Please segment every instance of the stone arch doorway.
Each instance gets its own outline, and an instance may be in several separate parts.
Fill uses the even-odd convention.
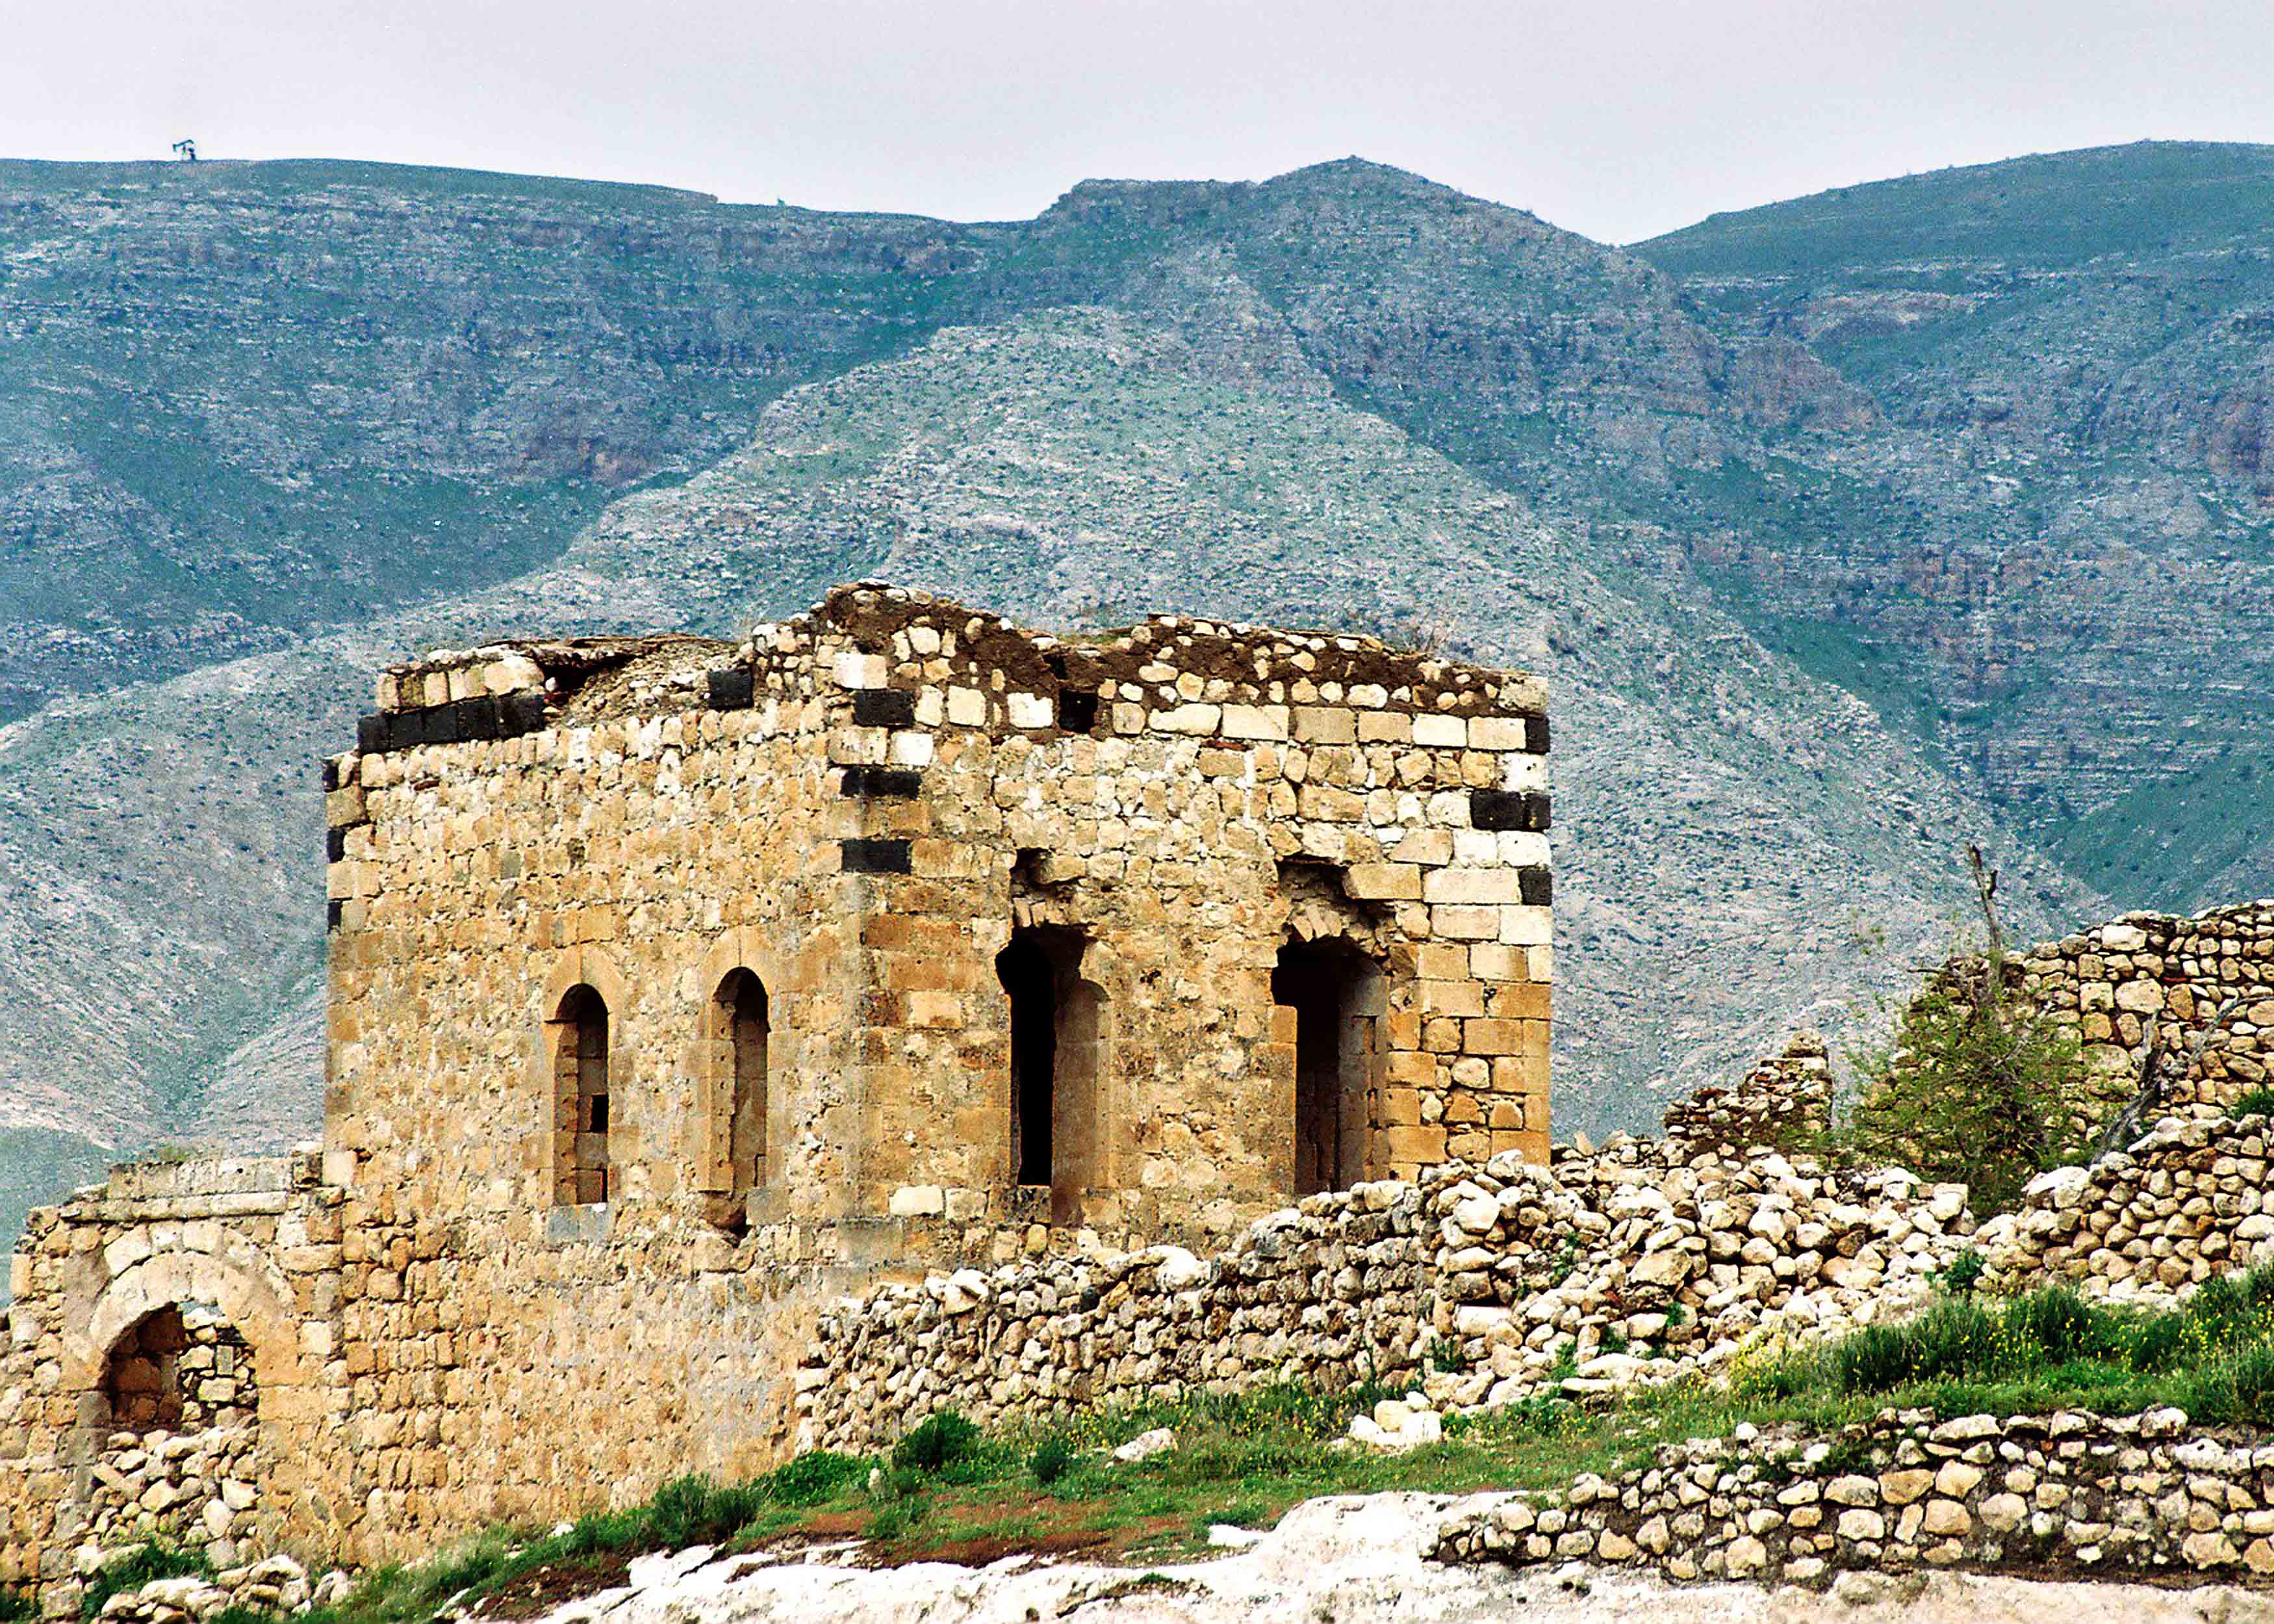
[[[1372,1168],[1378,1019],[1386,1007],[1382,967],[1345,937],[1288,942],[1280,951],[1270,981],[1273,1003],[1295,1013],[1294,1190],[1297,1196],[1346,1188],[1367,1177]]]
[[[336,1476],[337,1462],[328,1462],[320,1368],[309,1348],[328,1345],[337,1327],[301,1314],[289,1281],[254,1244],[223,1228],[210,1250],[164,1249],[126,1265],[94,1295],[65,1310],[62,1380],[77,1402],[75,1422],[57,1445],[72,1472],[62,1500],[102,1545],[137,1545],[153,1538],[200,1549],[219,1567],[274,1544],[275,1530],[288,1515],[320,1540],[332,1516],[312,1487]]]
[[[87,1539],[105,1550],[154,1542],[198,1553],[216,1568],[234,1566],[252,1553],[260,1524],[262,1486],[269,1473],[261,1438],[260,1387],[252,1347],[237,1327],[212,1302],[184,1299],[154,1306],[116,1335],[104,1355],[96,1385],[82,1396],[83,1512]]]

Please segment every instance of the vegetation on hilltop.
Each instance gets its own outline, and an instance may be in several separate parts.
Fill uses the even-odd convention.
[[[1676,275],[1704,278],[1905,266],[1925,268],[1951,260],[1991,260],[2007,264],[2062,266],[2105,255],[2213,246],[2263,234],[2274,210],[2274,145],[2143,141],[1953,168],[1853,185],[1747,210],[1729,212],[1635,245],[1633,252]]]

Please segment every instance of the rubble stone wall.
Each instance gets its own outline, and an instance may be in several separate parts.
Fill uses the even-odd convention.
[[[1739,1435],[1660,1447],[1653,1464],[1608,1480],[1590,1475],[1575,1479],[1559,1503],[1540,1506],[1515,1498],[1446,1528],[1436,1553],[1440,1560],[1528,1565],[1575,1560],[1653,1567],[1675,1581],[1746,1580],[1818,1585],[1843,1568],[2030,1568],[2082,1578],[2269,1575],[2274,1564],[2274,1448],[2257,1440],[2188,1433],[2184,1412],[2165,1409],[2123,1417],[2069,1411],[2044,1417],[1936,1418],[1930,1411],[1891,1411],[1834,1438]]]
[[[1419,1188],[1397,1180],[1319,1196],[1257,1223],[1234,1251],[1207,1261],[1178,1248],[936,1277],[917,1285],[884,1286],[862,1301],[826,1311],[799,1381],[800,1445],[859,1451],[888,1446],[919,1419],[951,1409],[983,1424],[1288,1380],[1331,1390],[1368,1380],[1417,1380],[1421,1328],[1427,1324],[1434,1245]]]
[[[1924,1188],[1902,1173],[1834,1174],[1761,1150],[1745,1154],[1619,1140],[1586,1154],[1562,1149],[1549,1169],[1511,1154],[1314,1198],[1258,1222],[1231,1250],[1207,1260],[1178,1250],[1112,1260],[1066,1259],[885,1287],[825,1312],[798,1380],[801,1447],[878,1448],[937,1409],[953,1409],[981,1423],[1060,1414],[1088,1405],[1297,1380],[1329,1390],[1367,1380],[1419,1386],[1446,1408],[1496,1405],[1548,1391],[1579,1397],[1721,1365],[1765,1329],[1817,1335],[1915,1306],[1972,1229],[1958,1186]]]
[[[266,1466],[260,1455],[257,1426],[245,1424],[177,1432],[115,1433],[93,1464],[87,1538],[97,1548],[114,1550],[156,1540],[174,1548],[200,1548],[217,1568],[236,1566],[259,1522],[259,1488]]]
[[[2274,1000],[2274,900],[2263,900],[2185,917],[2137,912],[2082,933],[2030,949],[2019,962],[2022,989],[2037,1004],[2075,1029],[2093,1073],[2105,1079],[2112,1098],[2127,1099],[2138,1078],[2151,1030],[2157,1032],[2166,1054],[2182,1054],[2215,1013],[2238,997],[2251,1005]],[[2274,1022],[2274,1011],[2249,1018],[2260,1029]]]
[[[1984,1224],[1980,1237],[1992,1286],[2017,1288],[2048,1280],[2070,1282],[2094,1295],[2170,1297],[2219,1274],[2250,1267],[2274,1251],[2274,1199],[2265,1188],[2274,1125],[2266,1116],[2235,1118],[2165,1117],[2127,1151],[2112,1153],[2089,1165],[2058,1169],[2031,1182],[2020,1209]]]

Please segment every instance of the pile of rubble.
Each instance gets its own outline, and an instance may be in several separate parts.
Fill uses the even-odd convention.
[[[260,1476],[258,1428],[250,1424],[185,1432],[113,1432],[93,1463],[87,1538],[95,1548],[111,1549],[156,1539],[204,1549],[209,1560],[222,1568],[236,1564],[257,1520]]]
[[[1434,1329],[1440,1344],[1431,1395],[1458,1406],[1500,1405],[1550,1389],[1577,1398],[1724,1365],[1765,1329],[1803,1339],[1909,1312],[1926,1297],[1934,1275],[1950,1266],[1975,1228],[1962,1185],[1924,1185],[1902,1170],[1834,1171],[1766,1149],[1742,1153],[1683,1144],[1615,1139],[1596,1153],[1560,1150],[1550,1169],[1502,1157],[1435,1188],[1429,1205],[1441,1233]]]
[[[240,1610],[265,1615],[292,1614],[334,1605],[346,1596],[353,1583],[346,1573],[335,1569],[312,1583],[306,1570],[288,1556],[278,1554],[245,1566],[221,1569],[211,1576],[190,1575],[154,1580],[135,1590],[117,1592],[106,1601],[97,1617],[121,1624],[199,1624],[228,1611]]]

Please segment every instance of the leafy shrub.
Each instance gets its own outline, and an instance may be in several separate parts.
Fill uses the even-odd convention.
[[[973,1455],[979,1444],[979,1431],[974,1424],[954,1410],[942,1410],[930,1416],[902,1437],[894,1447],[892,1456],[893,1466],[923,1474],[935,1474]]]
[[[22,1624],[37,1617],[38,1609],[30,1588],[19,1589],[6,1585],[0,1585],[0,1624]]]
[[[769,1496],[776,1504],[792,1507],[813,1506],[831,1499],[866,1474],[867,1462],[832,1451],[816,1451],[796,1457],[773,1471],[764,1481]]]
[[[2231,1113],[2236,1118],[2255,1116],[2274,1116],[2274,1087],[2260,1086],[2249,1089],[2236,1102]]]
[[[1062,1479],[1073,1467],[1077,1458],[1074,1449],[1062,1438],[1053,1435],[1043,1440],[1030,1454],[1028,1461],[1029,1470],[1037,1484],[1046,1488]]]
[[[1945,1291],[1958,1297],[1970,1296],[1979,1285],[1986,1269],[1986,1259],[1979,1250],[1970,1244],[1962,1249],[1938,1278]]]
[[[666,1549],[682,1549],[692,1545],[721,1543],[755,1518],[764,1507],[767,1497],[762,1484],[749,1484],[723,1487],[697,1474],[674,1479],[657,1492],[648,1508],[638,1542]]]
[[[1955,984],[1937,983],[1908,1006],[1887,1050],[1861,1056],[1864,1089],[1834,1144],[1861,1159],[1899,1164],[1931,1181],[1966,1183],[1976,1211],[1985,1215],[2012,1209],[2031,1177],[2080,1156],[2088,1139],[2081,1113],[2087,1102],[2081,1050],[2072,1033],[2035,1011],[2008,1008],[1998,996],[1973,996]]]
[[[2005,1312],[2005,1323],[2029,1341],[2044,1363],[2057,1365],[2110,1351],[2112,1340],[2105,1323],[2105,1317],[2093,1310],[2073,1290],[2059,1286],[2031,1292],[2011,1304]]]

